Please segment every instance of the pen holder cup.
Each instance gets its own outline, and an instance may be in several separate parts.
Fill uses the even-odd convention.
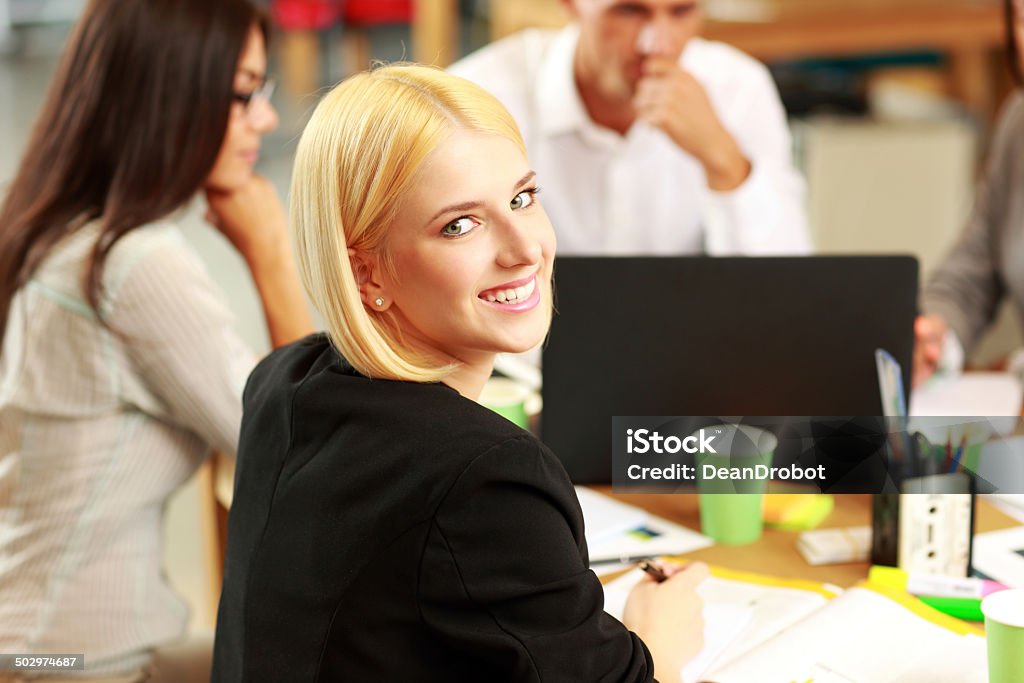
[[[759,428],[743,425],[717,425],[701,430],[718,438],[714,446],[716,452],[700,452],[695,454],[695,460],[702,533],[719,543],[727,545],[742,545],[755,542],[761,537],[763,526],[763,495],[777,440],[773,434]]]

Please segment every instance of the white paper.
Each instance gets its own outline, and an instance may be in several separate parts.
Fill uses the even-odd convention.
[[[1003,416],[1014,418],[1010,423],[1008,431],[996,430],[1003,435],[1012,430],[1017,418],[1021,413],[1023,392],[1020,381],[1010,373],[973,373],[935,376],[911,392],[909,411],[911,416],[984,416],[988,417]]]
[[[716,670],[766,641],[780,631],[803,619],[826,603],[828,598],[817,592],[785,587],[768,586],[712,576],[704,581],[697,590],[704,602],[705,646],[699,655],[683,669],[683,681],[698,681],[706,672]],[[621,620],[626,600],[630,590],[644,575],[640,570],[635,570],[605,585],[605,611]]]
[[[991,494],[986,497],[995,507],[1004,513],[1022,523],[1024,523],[1024,494]]]
[[[974,538],[972,564],[974,569],[985,576],[1014,588],[1024,588],[1024,527],[1014,527],[1008,529],[978,534]]]
[[[706,600],[703,612],[704,626],[704,646],[700,653],[683,668],[682,677],[684,681],[696,681],[718,661],[723,651],[728,647],[744,632],[753,615],[753,608],[745,605],[729,604],[710,602],[705,598],[706,589],[703,584],[698,592]],[[642,571],[637,569],[610,583],[605,588],[606,596],[605,611],[621,621],[626,601],[630,590],[644,575]],[[716,581],[709,578],[705,583]]]
[[[789,683],[793,681],[841,681],[845,683],[985,683],[988,677],[984,639],[959,635],[924,619],[894,601],[867,589],[853,588],[752,651],[729,664],[710,673],[715,683]]]
[[[639,558],[683,554],[712,545],[713,541],[697,532],[659,517],[647,513],[641,509],[583,487],[576,487],[584,516],[586,536],[590,560],[596,572],[619,568],[614,566],[608,568],[600,565],[624,558]]]
[[[648,515],[643,509],[626,504],[585,487],[577,486],[575,490],[583,512],[585,525],[585,534],[588,546],[591,549],[610,539],[614,539],[624,533],[642,526],[646,523]]]

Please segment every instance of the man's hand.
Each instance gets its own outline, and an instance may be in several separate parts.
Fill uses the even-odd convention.
[[[711,190],[724,191],[735,189],[749,176],[751,166],[732,136],[720,122],[702,85],[690,74],[682,69],[675,59],[662,56],[648,56],[644,62],[643,74],[632,102],[638,118],[663,131],[682,149],[698,159],[705,170]]]

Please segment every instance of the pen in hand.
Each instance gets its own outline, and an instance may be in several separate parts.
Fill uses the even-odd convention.
[[[666,580],[669,577],[659,567],[648,560],[644,560],[639,563],[639,568],[651,576],[656,582],[660,583]]]

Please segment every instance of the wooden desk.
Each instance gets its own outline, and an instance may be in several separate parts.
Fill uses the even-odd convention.
[[[745,546],[729,546],[717,545],[690,553],[685,557],[733,569],[756,572],[790,578],[808,579],[848,587],[867,577],[870,562],[858,562],[814,567],[807,564],[796,548],[797,533],[766,528],[761,541]],[[612,494],[610,486],[593,487],[601,492],[687,527],[699,530],[698,496],[694,494]],[[836,508],[820,528],[825,528],[869,525],[871,516],[871,496],[866,494],[835,494]],[[977,511],[976,532],[992,531],[1019,525],[1015,521],[979,498]]]

